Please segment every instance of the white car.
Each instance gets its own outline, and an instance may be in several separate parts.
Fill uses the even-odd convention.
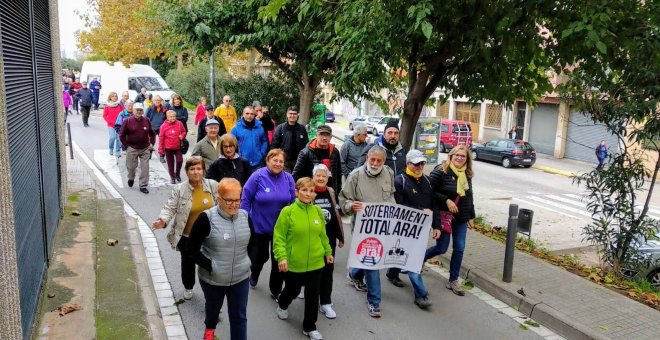
[[[379,117],[370,116],[366,115],[362,115],[355,118],[349,122],[349,128],[351,131],[355,128],[361,125],[365,125],[366,126],[368,131],[371,132],[371,129],[375,123],[379,122],[381,118]]]
[[[391,120],[395,120],[400,128],[400,119],[397,117],[381,117],[379,121],[377,123],[373,123],[371,126],[367,125],[368,128],[368,132],[371,132],[374,136],[378,136],[384,132],[386,126],[390,121]]]

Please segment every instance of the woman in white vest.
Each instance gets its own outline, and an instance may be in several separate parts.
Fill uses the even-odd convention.
[[[251,223],[245,210],[240,209],[241,195],[242,189],[239,181],[233,178],[224,178],[219,183],[217,193],[218,206],[205,210],[195,221],[187,244],[189,252],[199,266],[198,273],[205,298],[205,328],[204,339],[214,339],[216,326],[219,320],[219,313],[226,295],[230,325],[230,339],[235,340],[247,340],[247,318],[246,311],[248,299],[250,267],[251,262],[248,256],[248,246],[253,243]]]

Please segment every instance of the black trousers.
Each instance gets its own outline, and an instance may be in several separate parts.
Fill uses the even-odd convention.
[[[323,269],[300,273],[288,272],[285,273],[285,287],[278,300],[279,307],[283,309],[287,309],[291,303],[297,296],[300,292],[302,286],[305,286],[304,296],[305,304],[303,324],[303,331],[308,332],[316,330],[316,323],[319,312],[319,295],[320,285]]]
[[[269,281],[269,288],[272,295],[276,297],[280,294],[284,280],[284,274],[279,272],[277,261],[275,259],[272,249],[272,236],[264,234],[255,234],[255,245],[251,250],[249,256],[252,263],[251,268],[251,278],[254,283],[258,282],[260,274],[264,265],[268,260],[270,255],[271,263],[271,271]]]
[[[194,260],[186,251],[186,244],[189,237],[182,236],[179,241],[177,245],[177,249],[179,250],[181,257],[181,276],[182,282],[185,288],[189,290],[193,288],[195,284],[196,278],[196,265]]]
[[[320,283],[320,304],[322,305],[331,304],[331,297],[333,285],[333,280],[334,264],[326,263],[325,267],[322,269],[322,273]],[[331,243],[333,258],[335,255],[336,246]]]
[[[200,285],[204,293],[205,299],[205,326],[209,329],[216,329],[219,318],[219,313],[226,295],[228,306],[228,312],[230,323],[230,336],[231,340],[243,340],[247,339],[247,320],[246,309],[248,301],[249,284],[247,279],[230,286],[213,286],[200,279]]]
[[[82,106],[81,104],[80,108],[82,113],[82,120],[84,125],[88,125],[88,120],[90,115],[90,111],[91,107],[89,106]]]

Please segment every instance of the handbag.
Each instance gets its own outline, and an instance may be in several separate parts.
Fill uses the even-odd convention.
[[[180,142],[180,147],[182,154],[186,154],[187,153],[189,148],[189,144],[188,140],[184,138]]]
[[[452,233],[452,223],[454,218],[454,214],[449,211],[440,211],[440,217],[441,231],[445,233]],[[460,196],[457,196],[455,200],[454,199],[454,203],[458,206],[460,200]]]

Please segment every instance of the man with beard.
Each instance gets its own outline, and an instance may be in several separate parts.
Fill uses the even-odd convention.
[[[285,171],[292,172],[295,166],[299,152],[304,149],[309,141],[306,128],[297,122],[298,116],[298,110],[296,106],[292,106],[288,108],[286,113],[287,121],[277,126],[275,130],[271,146],[271,149],[280,148],[286,153]]]
[[[355,215],[363,209],[363,202],[395,203],[394,175],[392,170],[384,164],[386,159],[386,149],[378,145],[373,145],[367,153],[365,164],[359,167],[350,173],[339,196],[339,206],[344,214],[353,215],[351,224],[354,229]],[[380,304],[381,298],[380,271],[349,268],[348,278],[358,291],[367,291],[368,314],[374,318],[380,318],[381,314]],[[363,281],[366,277],[366,288]]]
[[[395,119],[391,119],[385,127],[384,134],[377,139],[374,143],[366,147],[358,164],[359,167],[365,163],[367,153],[373,146],[378,145],[382,147],[386,150],[386,159],[385,164],[393,170],[395,176],[404,173],[406,168],[406,156],[404,148],[399,142],[399,130],[398,123]]]

